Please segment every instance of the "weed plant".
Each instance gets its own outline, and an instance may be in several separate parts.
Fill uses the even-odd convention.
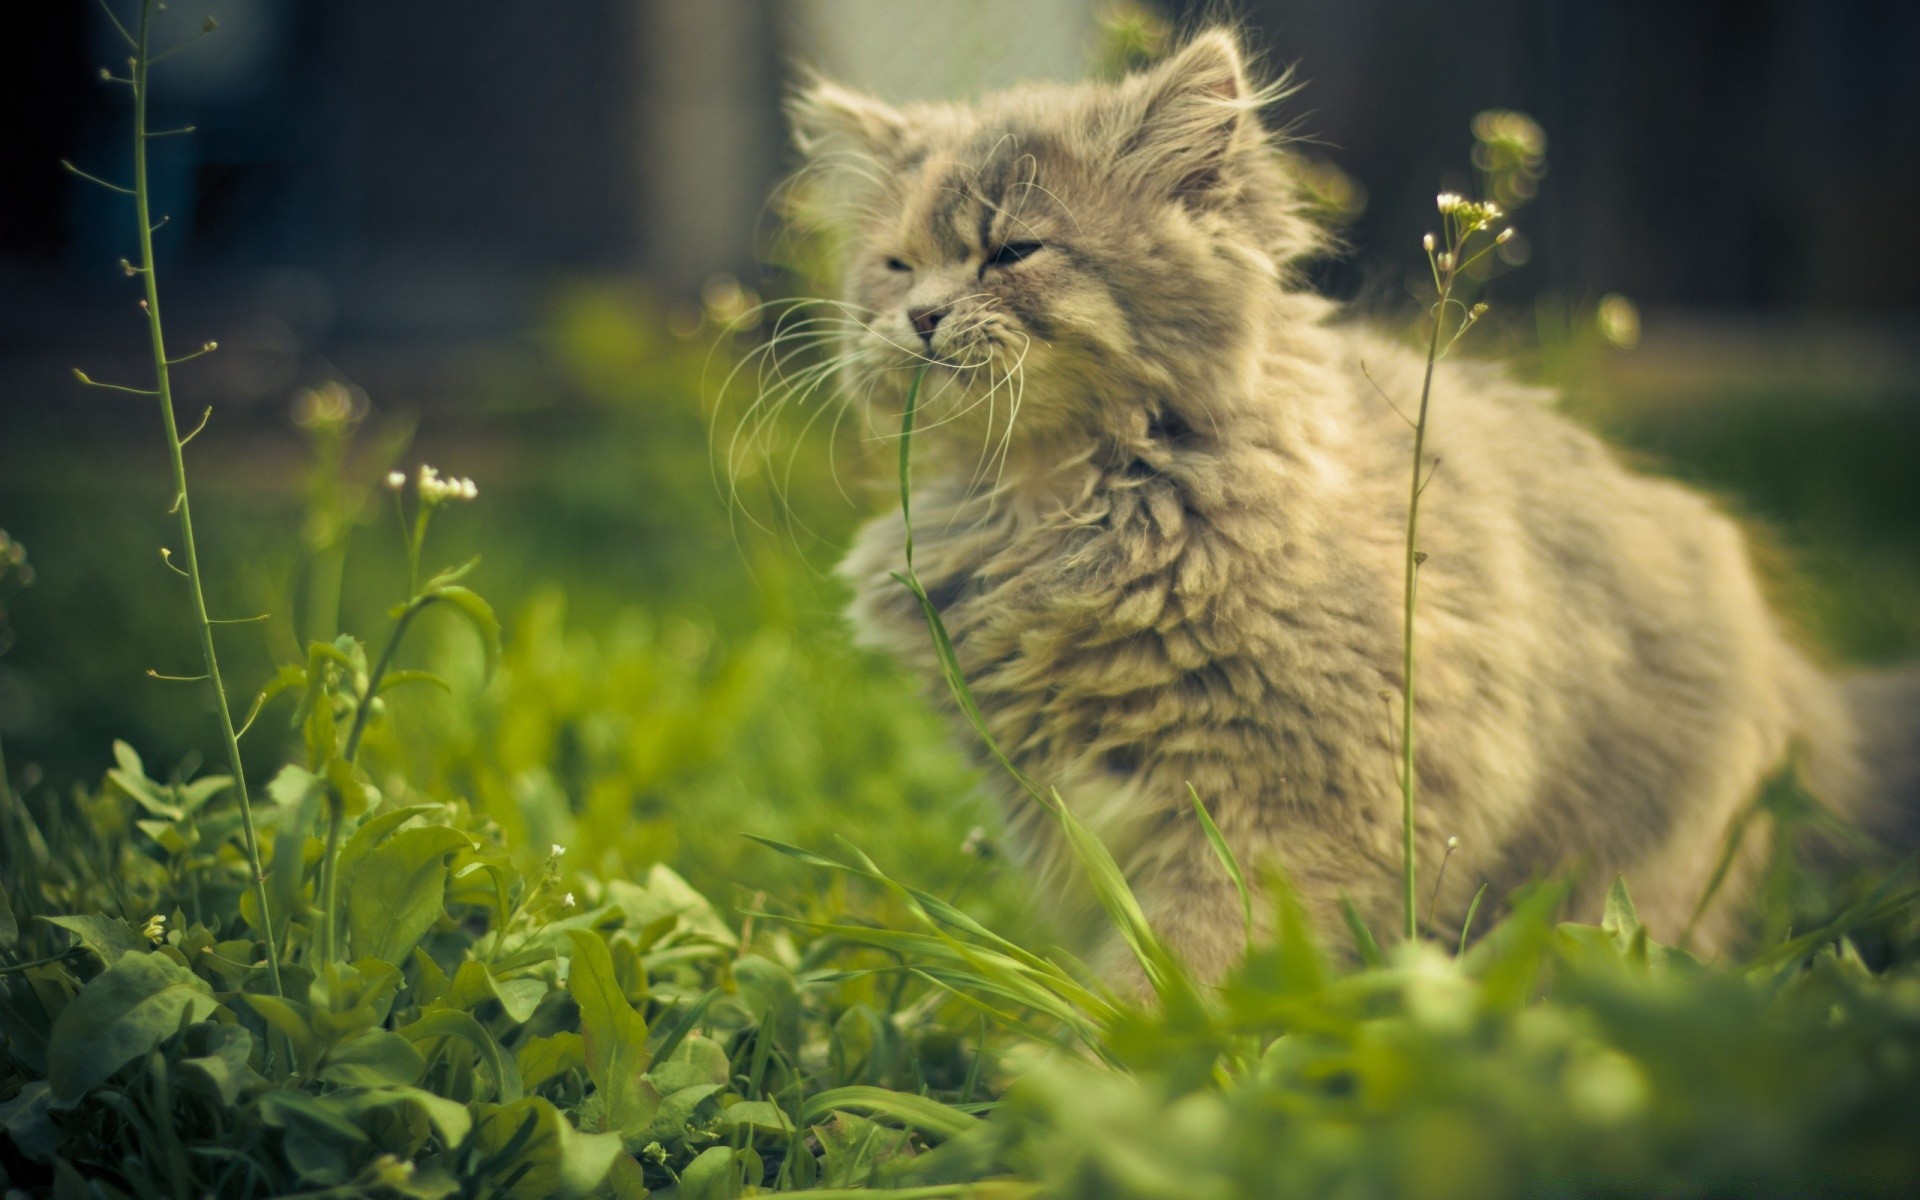
[[[1355,921],[1351,948],[1320,945],[1285,881],[1213,844],[1246,905],[1272,904],[1273,929],[1216,988],[1201,985],[1157,942],[1112,859],[1043,781],[1014,775],[1051,809],[1154,992],[1145,1005],[1117,995],[1025,921],[989,904],[990,874],[941,877],[931,861],[891,872],[820,822],[716,805],[704,822],[763,835],[737,862],[728,904],[715,904],[667,865],[628,869],[672,847],[633,812],[673,756],[711,754],[754,686],[813,687],[842,723],[914,740],[883,699],[791,661],[783,644],[715,666],[707,646],[669,621],[615,628],[583,643],[551,597],[535,601],[506,637],[466,566],[435,573],[432,563],[472,483],[382,464],[372,478],[313,488],[307,545],[344,569],[359,498],[391,496],[407,573],[377,642],[336,631],[337,574],[309,587],[306,651],[271,674],[246,712],[214,709],[226,770],[154,769],[124,743],[99,786],[24,797],[0,769],[0,1188],[29,1197],[661,1197],[719,1200],[765,1192],[912,1197],[1163,1197],[1904,1194],[1920,1179],[1910,1125],[1920,1099],[1920,904],[1909,871],[1817,888],[1791,852],[1818,812],[1787,773],[1756,800],[1776,851],[1768,927],[1746,959],[1708,963],[1650,940],[1619,880],[1598,927],[1557,922],[1564,884],[1549,879],[1503,902],[1472,945],[1405,936],[1385,948]],[[204,677],[172,686],[220,690],[216,620],[205,603],[172,402],[142,171],[132,185],[156,386],[127,389],[160,401]],[[919,801],[848,789],[845,824],[870,835]],[[294,748],[262,789],[245,790],[240,740],[279,736]],[[965,774],[885,757],[900,792],[959,790]],[[135,114],[142,113],[155,4],[127,24]],[[319,481],[346,470],[349,421],[313,433]],[[936,611],[927,622],[961,711],[973,710]],[[812,762],[812,787],[831,797],[858,774],[840,760]],[[913,400],[900,443],[901,503],[910,497]],[[1412,572],[1421,474],[1417,457],[1407,544]],[[803,760],[772,747],[758,780]],[[19,581],[23,558],[0,557],[0,587]],[[1455,311],[1437,256],[1438,315]]]

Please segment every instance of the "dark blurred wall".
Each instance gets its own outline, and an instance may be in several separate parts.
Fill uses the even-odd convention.
[[[1331,285],[1350,294],[1376,285],[1367,263],[1408,250],[1432,223],[1431,196],[1443,182],[1463,184],[1471,116],[1484,108],[1517,108],[1536,116],[1547,132],[1549,171],[1538,202],[1519,222],[1536,243],[1532,266],[1505,286],[1576,294],[1618,291],[1655,305],[1848,313],[1920,309],[1920,3],[1910,0],[1475,0],[1248,0],[1240,8],[1278,64],[1294,63],[1308,86],[1288,107],[1318,148],[1364,183],[1372,202],[1350,234],[1363,253],[1329,271]],[[1216,2],[1175,5],[1189,23],[1222,11]]]
[[[221,29],[156,70],[154,125],[195,123],[198,135],[152,143],[156,204],[175,218],[159,242],[176,293],[250,291],[269,272],[332,332],[472,330],[525,324],[529,293],[561,273],[645,272],[667,293],[694,291],[709,272],[751,268],[755,223],[782,162],[776,98],[780,73],[768,0],[493,0],[455,5],[356,0],[175,0],[155,39],[160,46],[190,37],[209,12]],[[8,49],[0,90],[7,116],[0,151],[0,294],[12,309],[115,295],[113,261],[130,251],[124,202],[64,175],[57,161],[66,156],[111,179],[126,177],[126,89],[97,79],[98,69],[126,58],[92,0],[6,5],[0,40]],[[39,345],[44,331],[0,325],[0,342]],[[138,5],[112,0],[124,15]]]
[[[278,399],[329,360],[369,386],[385,368],[370,342],[411,358],[406,387],[429,390],[444,371],[417,349],[437,338],[454,362],[532,327],[554,279],[605,272],[646,279],[667,297],[692,293],[713,271],[750,272],[767,196],[790,160],[777,106],[790,58],[813,59],[878,87],[907,76],[964,92],[969,73],[1036,57],[1021,73],[1074,74],[1089,10],[1083,0],[988,8],[823,0],[483,0],[455,5],[346,0],[176,0],[162,40],[188,36],[211,11],[223,27],[160,71],[155,123],[200,125],[201,134],[153,144],[158,206],[175,217],[160,242],[181,337],[217,336],[232,349],[204,377],[212,400]],[[1519,218],[1533,258],[1498,284],[1506,294],[1623,292],[1646,305],[1834,315],[1920,311],[1920,3],[1913,0],[1338,0],[1246,0],[1238,7],[1278,63],[1295,63],[1308,86],[1285,110],[1371,197],[1348,237],[1356,251],[1323,268],[1331,291],[1394,299],[1439,185],[1466,185],[1467,121],[1482,108],[1530,111],[1547,130],[1549,171],[1539,201]],[[63,155],[112,178],[126,175],[126,94],[94,73],[125,58],[92,2],[44,0],[0,12],[0,312],[0,406],[79,404],[66,367],[139,347],[115,259],[132,252],[124,203],[60,172]],[[1188,24],[1222,9],[1217,0],[1166,5]]]

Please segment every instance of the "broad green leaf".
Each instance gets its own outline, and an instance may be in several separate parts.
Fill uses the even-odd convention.
[[[206,1033],[205,1054],[182,1059],[178,1065],[183,1082],[219,1099],[221,1103],[232,1107],[246,1093],[265,1084],[264,1078],[254,1071],[250,1061],[255,1039],[246,1027],[236,1024],[212,1026]]]
[[[53,1023],[47,1051],[47,1077],[56,1099],[66,1106],[74,1103],[134,1058],[148,1052],[186,1024],[206,1018],[219,1007],[208,985],[187,969],[161,954],[133,954],[122,957],[88,983]]]
[[[485,963],[470,959],[462,962],[441,999],[449,1006],[470,1011],[488,1001],[498,1001],[509,1018],[517,1024],[527,1021],[549,989],[545,980],[524,978],[503,981],[496,979]]]
[[[665,864],[655,864],[648,872],[643,885],[617,879],[607,881],[607,896],[621,909],[629,928],[643,928],[669,916],[678,918],[680,928],[721,945],[731,947],[737,945],[737,936],[714,909],[710,901]]]
[[[496,670],[501,653],[501,627],[491,607],[482,597],[463,586],[443,585],[426,594],[428,599],[451,605],[472,627],[481,640],[484,654],[484,677],[490,680]]]
[[[324,967],[314,979],[309,991],[309,1017],[317,1039],[329,1046],[384,1023],[391,1010],[393,998],[403,983],[403,975],[398,968],[383,960],[364,957],[352,964],[336,963]]]
[[[405,1086],[418,1083],[426,1071],[425,1059],[408,1039],[387,1030],[373,1029],[332,1050],[319,1070],[319,1077],[331,1083],[364,1087]]]
[[[444,912],[449,857],[472,842],[459,830],[439,825],[402,830],[367,853],[344,883],[350,945],[355,956],[402,962]]]
[[[310,1022],[306,1005],[262,992],[243,992],[240,997],[274,1030],[281,1034],[292,1048],[297,1065],[303,1074],[312,1072],[321,1052],[321,1046]]]
[[[890,1128],[851,1113],[836,1110],[828,1120],[814,1123],[811,1130],[821,1146],[826,1162],[821,1184],[829,1188],[854,1188],[870,1184],[881,1165],[912,1152],[912,1134],[907,1131]]]
[[[181,806],[170,801],[161,786],[148,778],[141,760],[136,751],[125,742],[116,740],[112,747],[117,766],[107,772],[107,779],[153,816],[173,820],[180,820],[186,814]]]
[[[142,954],[149,948],[147,939],[121,919],[98,914],[88,915],[42,917],[41,920],[64,929],[73,934],[81,945],[99,957],[103,964],[110,967],[129,954]]]
[[[516,1049],[515,1056],[525,1087],[536,1089],[549,1080],[568,1071],[585,1069],[584,1039],[577,1032],[562,1030],[551,1035],[529,1037]]]
[[[617,1133],[583,1134],[546,1099],[530,1096],[512,1104],[485,1107],[475,1132],[475,1148],[494,1179],[518,1178],[504,1194],[522,1200],[541,1200],[582,1195],[600,1185],[622,1147]]]
[[[959,1135],[980,1126],[978,1119],[931,1098],[872,1086],[857,1085],[827,1090],[809,1098],[802,1110],[802,1122],[815,1125],[837,1110],[868,1113],[897,1121],[930,1136],[943,1139]]]
[[[377,845],[412,818],[433,814],[443,816],[447,810],[441,804],[420,804],[393,809],[364,819],[349,837],[341,851],[338,868],[343,880],[350,879],[355,868]]]
[[[462,1040],[473,1047],[487,1066],[494,1080],[496,1092],[505,1104],[521,1100],[524,1090],[517,1063],[505,1053],[497,1040],[471,1014],[444,1008],[430,1011],[395,1032],[417,1043],[434,1039],[451,1038]]]
[[[646,1084],[648,1030],[644,1017],[631,1006],[617,980],[605,940],[595,931],[571,930],[567,933],[573,945],[567,986],[580,1010],[581,1031],[585,1042],[586,1069],[602,1100],[606,1128],[627,1132],[646,1126],[659,1106],[659,1094]]]
[[[742,1132],[750,1136],[755,1134],[788,1135],[794,1130],[793,1122],[775,1103],[762,1100],[750,1100],[723,1107],[720,1114],[720,1124],[725,1128]]]
[[[49,1117],[52,1097],[48,1083],[42,1080],[34,1080],[25,1084],[13,1099],[0,1103],[0,1126],[23,1155],[38,1162],[50,1162],[60,1145],[60,1133]]]
[[[735,1200],[743,1194],[742,1174],[735,1150],[722,1146],[714,1146],[704,1151],[682,1171],[676,1200]]]
[[[355,1093],[356,1104],[365,1107],[403,1105],[413,1108],[426,1118],[445,1146],[454,1148],[465,1140],[472,1126],[472,1113],[467,1105],[416,1086],[384,1086],[371,1088]]]
[[[705,1084],[725,1085],[730,1078],[730,1064],[725,1050],[714,1040],[697,1035],[688,1035],[667,1055],[652,1065],[649,1076],[664,1094],[685,1088]]]
[[[272,860],[268,870],[268,883],[276,943],[283,938],[289,921],[304,908],[305,848],[309,833],[318,819],[321,803],[320,782],[314,775],[298,765],[288,763],[269,784],[268,793],[282,809],[273,842]],[[243,913],[252,911],[254,898],[250,894],[243,896]],[[255,929],[259,929],[258,914],[254,912],[248,919]]]
[[[722,1083],[707,1083],[680,1088],[662,1096],[657,1088],[652,1093],[659,1098],[657,1110],[646,1127],[629,1139],[638,1145],[656,1141],[665,1144],[684,1139],[702,1105],[725,1089]],[[654,1088],[653,1082],[649,1079],[648,1088]]]
[[[453,687],[444,677],[429,671],[412,669],[388,670],[382,677],[377,693],[383,695],[393,689],[410,684],[428,684],[450,694]]]
[[[325,776],[332,793],[340,798],[343,816],[349,819],[360,817],[380,796],[364,770],[342,758],[335,757],[326,763]]]

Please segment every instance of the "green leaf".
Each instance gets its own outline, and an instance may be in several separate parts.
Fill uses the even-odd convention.
[[[414,1109],[427,1119],[445,1146],[454,1147],[464,1142],[473,1124],[472,1112],[467,1105],[416,1086],[385,1086],[372,1088],[355,1095],[357,1103],[367,1108],[394,1105],[403,1105]]]
[[[676,1200],[736,1200],[744,1191],[736,1152],[724,1146],[714,1146],[704,1151],[682,1171]]]
[[[319,1072],[320,1078],[333,1083],[363,1087],[404,1086],[418,1083],[426,1071],[426,1060],[408,1039],[387,1030],[375,1029],[366,1032],[330,1052]]]
[[[1366,967],[1373,968],[1384,966],[1384,956],[1374,936],[1351,899],[1343,891],[1339,897],[1340,909],[1361,961]]]
[[[445,587],[459,582],[479,566],[482,560],[481,555],[476,555],[457,567],[444,570],[429,578],[420,589],[423,595],[435,592]]]
[[[547,1036],[534,1036],[521,1043],[514,1054],[526,1088],[537,1088],[550,1079],[569,1071],[585,1069],[584,1039],[579,1034],[566,1029]]]
[[[219,1007],[206,983],[168,957],[158,954],[124,955],[86,985],[54,1021],[47,1050],[47,1076],[55,1098],[64,1105],[73,1104],[131,1060],[146,1053],[187,1024],[206,1018]]]
[[[250,1066],[254,1040],[251,1032],[242,1025],[213,1025],[207,1033],[206,1054],[182,1059],[178,1065],[184,1083],[216,1098],[224,1105],[233,1106],[245,1094],[265,1084],[265,1080]]]
[[[438,601],[449,604],[467,620],[481,640],[485,658],[484,677],[490,680],[497,667],[501,653],[501,627],[491,607],[481,596],[462,586],[444,585],[423,594],[428,602]]]
[[[145,953],[148,948],[148,940],[124,920],[98,914],[94,915],[52,916],[38,918],[73,934],[81,945],[99,957],[103,965],[110,967],[127,955]]]
[[[1194,810],[1201,824],[1206,837],[1234,885],[1243,911],[1243,928],[1246,941],[1251,944],[1254,934],[1251,893],[1236,857],[1202,801],[1192,783],[1188,782],[1187,786]]]
[[[0,946],[11,946],[17,942],[19,934],[17,919],[5,889],[0,887]],[[4,781],[0,781],[0,786],[4,786]]]
[[[112,747],[117,766],[106,773],[107,779],[150,814],[171,820],[178,820],[184,817],[184,810],[178,805],[168,801],[162,787],[147,777],[141,758],[127,742],[116,740]]]
[[[688,1035],[668,1054],[663,1055],[651,1068],[649,1076],[663,1093],[670,1093],[693,1086],[708,1084],[725,1085],[730,1077],[731,1069],[727,1053],[715,1040],[697,1035]]]
[[[795,1129],[791,1120],[774,1102],[748,1100],[721,1109],[720,1122],[722,1127],[749,1135],[755,1134],[788,1135]]]
[[[25,1084],[14,1098],[0,1104],[0,1126],[23,1155],[42,1163],[51,1161],[60,1144],[60,1133],[49,1117],[52,1099],[49,1085],[44,1080],[35,1080]]]
[[[304,909],[305,846],[309,833],[319,816],[321,795],[320,782],[314,775],[298,765],[287,764],[268,785],[268,794],[283,810],[275,833],[267,886],[270,895],[275,928],[273,934],[276,943],[284,936],[288,923],[296,913]],[[250,893],[243,897],[243,911],[252,913],[254,902]],[[258,930],[257,911],[247,919]]]
[[[1624,877],[1617,875],[1606,896],[1601,928],[1610,932],[1622,950],[1628,949],[1635,937],[1643,928],[1627,890]]]
[[[396,1030],[398,1034],[416,1043],[438,1038],[452,1038],[464,1041],[476,1050],[491,1072],[498,1097],[507,1104],[522,1099],[524,1089],[517,1063],[505,1053],[497,1040],[471,1014],[443,1008],[427,1012],[413,1022]]]
[[[471,846],[471,838],[458,830],[441,825],[403,830],[368,852],[345,881],[348,928],[353,955],[392,962],[404,962],[415,945],[444,913],[449,859],[453,853]]]
[[[325,776],[332,793],[340,798],[343,816],[350,819],[360,817],[380,796],[366,771],[342,758],[334,757],[326,763]]]
[[[881,1166],[893,1160],[912,1153],[912,1136],[909,1132],[890,1128],[846,1112],[834,1112],[830,1120],[812,1125],[812,1132],[820,1144],[826,1161],[822,1185],[829,1188],[856,1188],[870,1184]]]
[[[486,1109],[474,1134],[476,1149],[494,1179],[518,1178],[504,1193],[519,1200],[547,1200],[551,1197],[579,1196],[600,1185],[622,1147],[618,1133],[582,1134],[547,1099],[529,1097],[513,1103]]]
[[[452,690],[451,684],[443,677],[430,671],[413,669],[388,670],[382,677],[377,693],[382,695],[395,688],[409,684],[426,684],[434,686],[450,694]]]
[[[449,1006],[469,1011],[488,1001],[497,1001],[511,1020],[517,1024],[527,1021],[549,990],[547,983],[542,979],[522,978],[502,981],[495,977],[484,962],[470,959],[461,963],[441,1000]]]
[[[928,1097],[864,1085],[856,1085],[823,1091],[808,1099],[802,1110],[802,1123],[815,1124],[837,1110],[863,1112],[892,1119],[937,1139],[952,1138],[976,1128],[981,1124],[977,1118]]]
[[[602,936],[591,930],[568,930],[573,947],[566,987],[580,1009],[581,1031],[585,1041],[586,1069],[602,1100],[606,1128],[624,1132],[637,1131],[650,1121],[659,1105],[659,1093],[643,1079],[648,1065],[647,1045],[648,1031],[644,1017],[629,1004],[614,972],[611,955]]]
[[[309,1020],[306,1005],[261,992],[243,992],[240,997],[274,1030],[282,1034],[292,1048],[297,1065],[303,1074],[310,1073],[319,1057],[322,1048]]]

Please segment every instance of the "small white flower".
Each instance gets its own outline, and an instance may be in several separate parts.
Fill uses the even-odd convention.
[[[1496,236],[1496,244],[1504,244],[1511,240],[1515,234],[1515,230],[1511,226],[1502,230],[1500,234]]]
[[[396,470],[388,473],[385,480],[385,485],[389,490],[398,491],[406,485],[406,476],[404,472]]]
[[[563,901],[564,905],[570,908],[576,906],[576,901],[575,894],[570,891],[564,894]]]
[[[1436,248],[1436,239],[1434,234],[1430,232],[1423,236],[1423,247],[1429,254],[1433,253]]]
[[[550,852],[553,857],[557,858],[562,856],[567,852],[567,848],[563,845],[556,843],[550,845]]]
[[[454,500],[471,500],[477,497],[478,491],[472,480],[464,477],[451,477],[443,478],[435,468],[422,464],[419,471],[418,490],[422,502],[431,506]]]
[[[1457,836],[1450,836],[1446,842],[1446,849],[1449,851],[1457,850],[1460,844]]]
[[[1453,268],[1454,262],[1454,255],[1450,252],[1442,252],[1437,259],[1437,265],[1441,271],[1449,271]]]
[[[1436,198],[1436,207],[1441,214],[1450,215],[1460,210],[1468,204],[1465,198],[1458,193],[1448,192],[1442,192]]]
[[[166,917],[162,914],[156,914],[149,919],[141,930],[142,935],[152,942],[157,944],[165,941],[165,933]]]

